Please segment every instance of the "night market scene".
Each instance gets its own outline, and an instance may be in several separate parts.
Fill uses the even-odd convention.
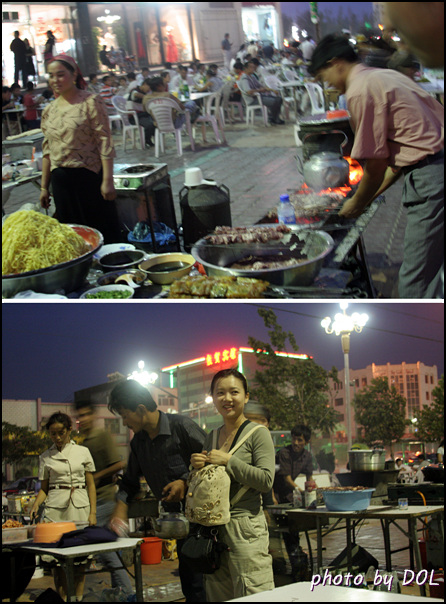
[[[444,2],[242,2],[110,3],[76,2],[24,3],[2,3],[2,300],[73,300],[85,302],[155,300],[326,299],[444,300]]]
[[[356,301],[259,301],[227,302],[151,301],[139,304],[13,303],[3,305],[2,456],[2,602],[365,602],[444,602],[444,315],[441,303]]]

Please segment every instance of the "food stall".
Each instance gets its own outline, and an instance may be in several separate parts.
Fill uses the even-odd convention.
[[[301,167],[305,181],[298,191],[290,191],[290,199],[295,211],[297,224],[283,232],[278,222],[277,210],[273,209],[253,227],[221,227],[230,229],[235,238],[230,245],[217,243],[211,238],[221,235],[220,226],[192,245],[191,255],[183,252],[182,235],[176,220],[168,171],[165,164],[136,165],[122,164],[115,166],[114,179],[118,195],[115,203],[123,230],[123,241],[103,247],[100,234],[91,242],[89,253],[41,268],[2,274],[2,296],[7,297],[21,296],[23,291],[62,296],[72,299],[89,297],[88,290],[106,287],[98,292],[102,297],[142,299],[149,298],[267,298],[290,299],[313,298],[373,298],[375,294],[362,237],[366,228],[385,200],[381,197],[374,201],[363,215],[353,220],[342,219],[337,215],[345,200],[354,193],[362,176],[362,166],[344,157],[338,152],[317,151],[312,142],[311,154]],[[246,256],[261,256],[261,269],[245,265]],[[105,263],[103,255],[118,251],[122,253]],[[265,268],[265,256],[273,257],[274,266],[268,261]],[[83,277],[73,277],[73,271],[82,273]],[[167,257],[166,253],[177,253],[176,257]],[[141,238],[138,230],[143,227],[145,231]],[[71,225],[84,231],[82,225]],[[331,134],[327,138],[333,148]]]

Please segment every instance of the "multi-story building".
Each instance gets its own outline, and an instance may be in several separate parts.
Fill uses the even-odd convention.
[[[210,394],[210,385],[214,374],[223,369],[235,367],[246,376],[249,385],[253,383],[255,371],[259,369],[253,349],[245,347],[228,347],[220,350],[215,350],[207,352],[202,356],[194,359],[188,360],[162,368],[161,372],[168,377],[168,383],[171,388],[177,387],[178,396],[179,412],[187,414],[209,430],[222,421],[215,410],[211,400],[207,400]],[[277,353],[299,361],[299,360],[311,358],[305,354],[285,353]]]
[[[407,401],[406,412],[406,419],[412,420],[418,416],[421,409],[432,402],[432,391],[438,384],[437,366],[429,367],[420,362],[413,364],[403,362],[397,366],[392,364],[380,365],[372,364],[363,369],[350,369],[350,393],[352,401],[357,392],[363,388],[370,385],[373,379],[386,376],[390,387],[394,386]],[[344,370],[340,370],[339,375],[340,384],[334,383],[331,379],[331,397],[334,407],[342,416],[341,423],[346,422],[345,395],[345,387]],[[354,420],[354,412],[351,413],[353,439],[356,432],[356,424]]]

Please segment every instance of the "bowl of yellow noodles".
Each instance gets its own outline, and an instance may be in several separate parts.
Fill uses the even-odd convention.
[[[61,224],[56,219],[31,210],[21,210],[10,215],[4,220],[2,228],[2,297],[12,297],[19,292],[29,290],[41,293],[54,293],[61,290],[65,293],[70,293],[81,287],[89,271],[94,256],[103,244],[103,235],[97,230],[87,226],[71,224]]]

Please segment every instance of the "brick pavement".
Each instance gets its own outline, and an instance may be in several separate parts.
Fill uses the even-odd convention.
[[[190,167],[201,167],[205,178],[227,185],[231,194],[231,210],[234,225],[249,225],[255,223],[277,204],[281,194],[299,189],[302,180],[297,171],[296,155],[301,155],[301,151],[295,147],[293,123],[289,121],[285,126],[262,127],[260,119],[253,128],[240,123],[227,124],[225,131],[227,140],[227,145],[218,145],[212,142],[212,135],[208,132],[208,143],[197,142],[196,151],[192,153],[187,137],[183,137],[184,152],[182,157],[177,157],[174,135],[166,137],[166,153],[156,160],[153,149],[124,151],[120,134],[114,135],[117,154],[116,163],[167,163],[171,179],[177,219],[180,223],[179,192],[184,185],[184,171]],[[368,226],[364,236],[365,245],[374,283],[379,297],[388,298],[396,297],[396,278],[402,259],[403,238],[406,221],[404,211],[400,204],[402,183],[396,183],[386,194],[386,202]],[[26,202],[38,202],[37,191],[34,186],[29,184],[16,189],[4,207],[7,214],[14,211]]]

